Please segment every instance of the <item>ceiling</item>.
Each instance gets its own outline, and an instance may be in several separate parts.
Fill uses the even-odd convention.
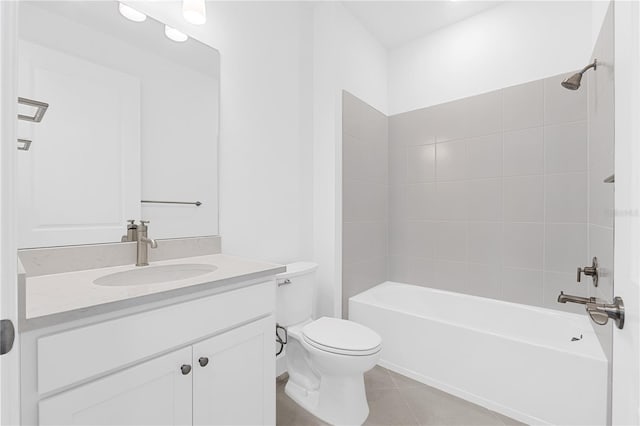
[[[437,1],[395,1],[390,0],[386,1],[343,1],[344,6],[363,24],[365,28],[387,48],[394,48],[446,26],[453,24],[501,4],[504,0],[496,1],[455,1],[451,0]]]

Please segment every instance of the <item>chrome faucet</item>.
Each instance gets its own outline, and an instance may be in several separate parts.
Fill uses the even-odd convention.
[[[619,329],[623,329],[625,317],[624,303],[620,297],[615,297],[613,303],[607,303],[594,297],[583,297],[568,295],[566,295],[562,290],[557,300],[560,303],[568,303],[566,302],[581,304],[585,305],[585,309],[591,318],[596,324],[603,325],[607,324],[609,319],[613,319]]]
[[[149,246],[152,248],[157,248],[158,245],[155,239],[148,238],[148,225],[149,221],[145,221],[141,220],[139,225],[137,227],[137,259],[136,266],[148,266],[148,250]]]
[[[595,303],[595,298],[591,297],[592,298],[587,298],[583,297],[568,295],[561,291],[560,294],[557,299],[557,302],[562,303],[567,303],[567,302],[579,304],[583,304],[585,305],[589,303]]]

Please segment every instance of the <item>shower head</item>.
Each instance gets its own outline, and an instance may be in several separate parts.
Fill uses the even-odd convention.
[[[561,84],[564,88],[571,90],[577,90],[580,86],[581,83],[582,73],[577,73],[564,80]]]
[[[589,69],[592,68],[595,70],[597,69],[597,59],[595,59],[593,63],[590,64],[585,67],[579,72],[564,80],[561,84],[564,88],[571,90],[576,90],[580,87],[583,74]]]

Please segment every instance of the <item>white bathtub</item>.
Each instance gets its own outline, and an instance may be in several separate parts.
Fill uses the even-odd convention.
[[[386,282],[349,299],[349,318],[373,329],[382,336],[383,342],[380,365],[424,383],[529,424],[580,425],[604,425],[607,421],[607,361],[591,325],[585,316],[393,282]],[[582,340],[570,340],[581,336]]]

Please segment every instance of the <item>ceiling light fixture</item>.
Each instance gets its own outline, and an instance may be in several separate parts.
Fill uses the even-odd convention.
[[[185,34],[174,28],[167,25],[165,25],[165,35],[170,39],[177,42],[183,42],[187,40],[188,36]]]
[[[137,22],[141,22],[145,21],[147,17],[144,13],[140,12],[129,6],[119,2],[119,11],[122,16],[132,21]]]
[[[190,23],[196,25],[203,25],[206,21],[206,11],[205,0],[183,0],[183,15],[186,20]]]

